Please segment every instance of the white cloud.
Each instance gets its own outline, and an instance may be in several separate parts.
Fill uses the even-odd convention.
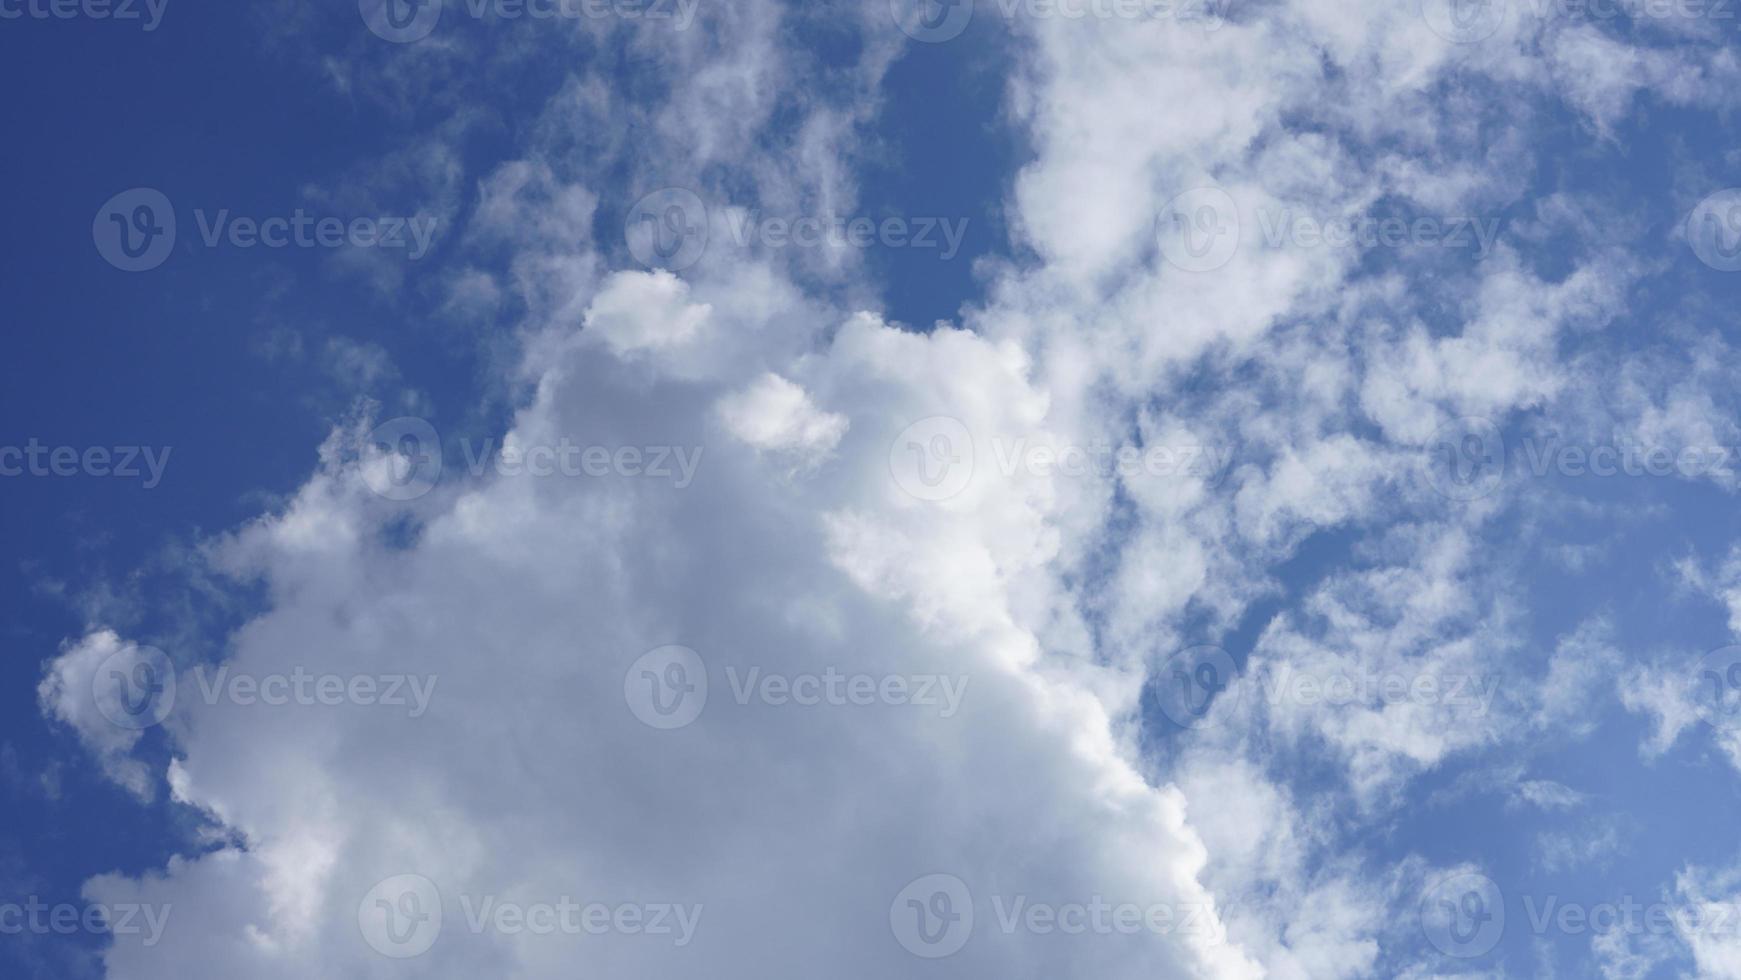
[[[806,465],[816,465],[835,448],[850,425],[845,417],[820,410],[801,387],[778,375],[769,372],[746,388],[725,397],[716,406],[717,415],[730,433],[757,449],[791,455]]]
[[[232,670],[440,675],[442,696],[415,722],[358,705],[292,712],[192,701],[176,721],[173,791],[243,841],[142,876],[95,879],[93,895],[174,904],[181,927],[154,949],[121,942],[106,955],[114,976],[385,976],[392,968],[358,935],[358,905],[380,880],[412,872],[436,882],[448,915],[428,976],[776,974],[905,975],[918,968],[889,926],[890,902],[914,878],[947,872],[972,890],[979,923],[949,972],[962,976],[1426,977],[1409,944],[1389,946],[1429,869],[1418,858],[1385,873],[1341,853],[1394,818],[1412,779],[1453,762],[1577,726],[1614,654],[1595,631],[1565,640],[1537,678],[1503,670],[1525,649],[1514,568],[1482,537],[1511,494],[1455,507],[1421,480],[1422,449],[1452,417],[1507,418],[1570,400],[1585,377],[1563,357],[1567,338],[1604,329],[1623,314],[1644,265],[1621,251],[1590,247],[1545,273],[1513,242],[1479,258],[1397,252],[1393,268],[1363,272],[1360,251],[1264,242],[1263,223],[1286,211],[1350,220],[1397,196],[1439,211],[1491,214],[1518,202],[1530,151],[1507,139],[1490,161],[1481,127],[1562,97],[1605,126],[1625,118],[1636,87],[1603,70],[1559,91],[1554,75],[1613,53],[1675,96],[1685,77],[1654,57],[1568,34],[1544,65],[1510,28],[1493,45],[1457,46],[1431,32],[1410,4],[1300,0],[1210,31],[1022,18],[1009,106],[1033,153],[1008,189],[1007,216],[1022,262],[984,265],[985,302],[929,334],[889,326],[859,265],[828,253],[740,254],[720,244],[682,274],[629,270],[604,216],[654,186],[689,187],[725,207],[840,214],[860,197],[853,180],[899,39],[876,4],[806,13],[763,1],[711,6],[695,32],[624,40],[659,79],[660,101],[625,106],[607,77],[576,66],[511,160],[482,176],[463,236],[464,264],[440,292],[451,316],[516,314],[523,356],[503,384],[524,395],[508,437],[527,443],[706,445],[704,473],[687,491],[636,480],[490,480],[446,486],[405,512],[369,496],[343,430],[293,500],[223,540],[214,562],[272,600],[228,644]],[[1168,653],[1231,628],[1268,598],[1284,599],[1209,725],[1157,748],[1144,743],[1143,693]],[[706,907],[694,944],[680,948],[625,934],[579,939],[467,930],[464,902],[678,902]],[[968,679],[960,713],[948,719],[907,705],[797,706],[736,697],[747,671],[787,678],[834,669],[877,678],[942,673]],[[1205,910],[1206,930],[1073,938],[999,929],[994,899],[1113,901]],[[1176,194],[1213,184],[1233,200],[1243,240],[1221,270],[1179,269],[1156,248],[1156,216]],[[624,696],[637,657],[675,643],[694,649],[708,670],[710,699],[698,722],[671,732],[643,725]],[[1213,472],[1067,474],[999,464],[1014,443],[1213,449],[1229,463]],[[145,783],[131,736],[98,727],[73,696],[120,637],[72,645],[43,684],[44,709],[71,725],[122,782]],[[967,433],[929,461],[967,465],[957,492],[932,501],[900,479],[901,432],[941,417]],[[1281,672],[1296,678],[1432,678],[1434,696],[1361,695],[1331,706],[1265,690]],[[819,87],[788,29],[811,15],[865,31],[859,57]],[[397,95],[476,54],[469,35],[400,54],[377,72]],[[1285,596],[1276,568],[1326,529],[1356,540],[1346,565]],[[1625,704],[1656,717],[1658,753],[1692,721],[1666,679],[1643,671],[1621,685]],[[451,214],[460,158],[443,141],[420,178]],[[1541,781],[1518,791],[1538,807],[1572,806],[1572,791]],[[1312,751],[1328,785],[1305,788],[1284,758]],[[1640,424],[1684,428],[1693,392]],[[464,136],[480,110],[463,107],[443,140]],[[409,512],[419,531],[409,543],[388,533]],[[501,61],[538,48],[518,31]]]

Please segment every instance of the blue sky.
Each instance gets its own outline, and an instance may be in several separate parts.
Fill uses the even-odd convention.
[[[1344,977],[1741,977],[1741,736],[1726,652],[1741,631],[1734,249],[1741,241],[1740,153],[1735,150],[1738,9],[1492,0],[1461,21],[1445,3],[962,1],[572,4],[548,19],[503,4],[448,0],[427,35],[394,40],[378,0],[313,9],[281,1],[193,10],[170,0],[156,26],[0,1],[10,213],[0,304],[10,326],[0,463],[8,622],[0,668],[0,974],[19,977],[621,975]],[[174,212],[173,247],[130,273],[111,236],[150,190]],[[163,914],[163,933],[7,926],[34,905]],[[1042,923],[1101,901],[1194,924],[1062,935]],[[177,683],[134,728],[114,711],[162,663]],[[1634,902],[1682,925],[1586,925]],[[569,899],[611,910],[596,931],[559,917]],[[73,452],[65,475],[6,463]],[[257,245],[274,219],[310,236]],[[637,226],[689,248],[653,253]],[[549,935],[514,927],[555,909]]]

